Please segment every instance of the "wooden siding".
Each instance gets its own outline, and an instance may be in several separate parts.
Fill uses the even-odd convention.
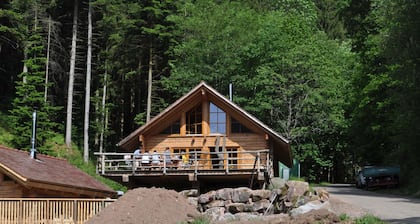
[[[215,135],[204,136],[200,135],[182,136],[177,136],[157,135],[155,136],[149,136],[143,146],[146,151],[156,150],[159,152],[163,152],[166,147],[175,148],[201,148],[216,147],[216,141],[218,137]],[[245,134],[234,134],[230,136],[226,136],[226,148],[233,147],[239,148],[243,150],[259,150],[268,148],[268,144],[266,140],[264,135],[249,133]],[[219,136],[220,142],[219,147],[222,147],[223,136]]]
[[[23,197],[24,188],[20,185],[14,181],[2,181],[0,184],[0,198],[11,197]]]
[[[10,224],[33,223],[58,223],[81,224],[85,223],[89,219],[115,200],[111,199],[52,199],[18,198],[2,198],[0,201],[0,223]]]

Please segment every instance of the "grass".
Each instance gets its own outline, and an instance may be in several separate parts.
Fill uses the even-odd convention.
[[[357,224],[383,224],[387,223],[383,221],[376,217],[372,215],[366,215],[360,218],[357,218],[354,223]]]
[[[86,164],[83,159],[82,150],[74,146],[70,150],[66,147],[64,143],[64,139],[62,135],[57,135],[51,139],[47,144],[52,150],[55,154],[54,156],[65,159],[71,164],[77,167],[98,180],[103,183],[115,190],[127,192],[127,188],[125,186],[96,174],[96,167],[95,162],[91,160]]]

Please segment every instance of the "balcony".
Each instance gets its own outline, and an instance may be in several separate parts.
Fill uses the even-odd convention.
[[[272,163],[268,149],[263,150],[245,151],[205,152],[197,151],[186,153],[173,154],[156,153],[154,159],[150,153],[146,162],[144,154],[136,157],[131,153],[94,153],[98,156],[97,165],[97,170],[98,174],[114,179],[122,178],[122,182],[128,182],[128,178],[144,179],[150,177],[175,178],[188,177],[188,181],[197,181],[200,179],[226,180],[233,181],[241,179],[250,180],[251,184],[258,181],[267,181],[266,178],[271,177]]]

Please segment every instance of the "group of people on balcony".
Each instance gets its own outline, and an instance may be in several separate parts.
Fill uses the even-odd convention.
[[[174,168],[181,167],[185,167],[189,162],[188,156],[184,153],[182,153],[181,157],[178,155],[172,155],[168,147],[165,150],[163,154],[159,154],[155,149],[151,155],[147,150],[143,153],[141,153],[141,146],[134,151],[133,156],[135,163],[136,167],[159,167],[163,165],[164,162],[166,166],[167,167]]]

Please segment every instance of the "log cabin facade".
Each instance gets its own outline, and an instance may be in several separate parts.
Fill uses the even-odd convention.
[[[36,158],[31,158],[28,152],[10,148],[0,145],[0,198],[106,198],[115,196],[116,192],[87,174],[67,162],[66,160],[44,155],[38,154]]]
[[[98,153],[98,170],[102,175],[121,182],[126,182],[130,186],[156,186],[173,187],[177,184],[184,186],[190,184],[197,186],[217,184],[226,186],[251,185],[266,182],[270,177],[278,176],[279,161],[290,167],[292,163],[289,141],[271,129],[256,118],[226,98],[204,82],[201,83],[171,105],[147,123],[136,130],[118,143],[119,149],[118,153]],[[146,152],[150,157],[150,163],[141,163]],[[132,153],[141,146],[140,155]],[[158,161],[153,162],[153,152]]]

